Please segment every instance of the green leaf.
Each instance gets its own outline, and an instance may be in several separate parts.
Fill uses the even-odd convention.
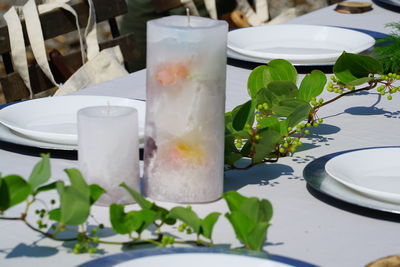
[[[246,198],[236,191],[229,191],[224,193],[223,193],[222,197],[224,198],[227,203],[228,206],[230,211],[238,211],[242,205],[242,204],[246,199]]]
[[[116,233],[121,234],[129,234],[134,231],[134,229],[133,220],[127,219],[127,215],[124,211],[124,206],[120,204],[118,204],[112,203],[109,209],[110,221],[113,229]]]
[[[248,93],[251,98],[254,98],[259,90],[263,88],[265,88],[268,83],[265,73],[268,68],[268,66],[263,65],[257,67],[250,73],[247,84],[248,89]]]
[[[234,191],[223,193],[223,197],[227,202],[230,212],[225,214],[232,226],[238,239],[245,244],[245,247],[252,250],[261,250],[266,239],[266,234],[269,223],[272,217],[272,205],[268,200],[251,197],[252,198],[245,197]]]
[[[41,154],[41,159],[34,167],[32,171],[28,180],[29,183],[32,187],[34,189],[43,184],[47,182],[50,178],[51,174],[50,161],[49,162],[50,155],[48,154]]]
[[[52,183],[39,187],[35,190],[35,194],[37,194],[41,192],[49,191],[55,189],[56,187],[57,182],[52,182]]]
[[[277,59],[270,61],[268,64],[268,69],[265,75],[266,75],[266,80],[270,82],[275,81],[288,81],[293,83],[296,84],[297,80],[297,73],[296,69],[289,61],[281,59]]]
[[[318,96],[322,93],[324,88],[327,81],[326,75],[322,72],[318,70],[313,70],[311,73],[306,75],[302,81],[299,90],[299,99],[301,99],[308,102],[314,97]]]
[[[248,235],[247,240],[248,240],[247,247],[252,250],[257,251],[261,251],[263,247],[266,240],[267,228],[268,230],[269,224],[265,222],[263,222],[255,225],[252,230]]]
[[[276,131],[280,131],[280,123],[278,118],[274,116],[268,116],[270,117],[265,117],[261,119],[258,123],[258,128],[259,126],[261,130],[262,129],[266,128],[271,129]]]
[[[72,186],[84,196],[90,197],[90,190],[80,171],[79,170],[75,168],[70,168],[72,169],[66,169],[64,170],[67,174]]]
[[[182,221],[192,228],[195,233],[200,234],[201,221],[200,219],[194,211],[189,207],[183,208],[185,207],[175,207],[170,211],[169,216]]]
[[[282,137],[281,137],[280,133],[274,130],[269,130],[264,131],[259,132],[260,138],[256,144],[255,149],[255,153],[253,158],[253,162],[256,163],[263,161],[267,154],[271,153],[275,148],[276,146],[280,141]]]
[[[136,191],[132,189],[124,183],[123,183],[119,185],[128,191],[128,192],[139,205],[142,209],[148,209],[154,211],[156,214],[156,218],[159,219],[165,223],[169,225],[171,225],[175,224],[176,220],[172,218],[168,218],[168,213],[170,213],[166,209],[156,205],[156,204],[145,199],[141,194]]]
[[[71,184],[70,186],[65,186],[63,182],[58,181],[56,185],[58,191],[60,196],[60,222],[69,225],[80,225],[86,221],[90,213],[91,200],[90,199],[91,193],[89,187],[83,178],[82,175],[78,169],[65,169]]]
[[[272,218],[273,214],[273,208],[271,202],[266,199],[262,199],[259,203],[259,221],[269,222]]]
[[[367,77],[371,74],[382,73],[383,71],[383,67],[381,63],[377,60],[371,57],[364,55],[353,54],[344,52],[337,60],[333,68],[334,74],[339,80],[345,84],[347,84],[361,78]]]
[[[303,100],[297,99],[285,99],[287,100],[280,101],[278,105],[273,105],[271,109],[272,111],[276,113],[277,116],[283,117],[287,117],[291,114],[299,107],[304,105],[308,105],[308,103]],[[280,132],[280,128],[276,127],[275,129]]]
[[[211,240],[212,238],[212,234],[213,228],[218,219],[221,214],[217,212],[214,212],[209,214],[202,220],[201,221],[201,232],[203,236]]]
[[[61,221],[61,209],[59,208],[55,208],[57,209],[54,209],[50,211],[49,211],[48,215],[50,220],[56,221],[59,222]]]
[[[100,186],[96,184],[93,184],[89,186],[90,196],[90,205],[93,205],[105,192],[106,194],[106,190],[101,187]]]
[[[287,118],[287,125],[288,127],[292,127],[296,125],[302,121],[308,118],[309,114],[311,110],[311,106],[307,103],[304,103],[306,104],[297,107]]]
[[[346,84],[349,86],[356,86],[361,85],[365,83],[367,83],[372,80],[373,80],[373,77],[362,77],[364,78],[360,78],[352,81]]]
[[[271,220],[273,212],[272,205],[269,201],[265,199],[259,200],[258,198],[252,197],[249,198],[242,195],[235,191],[227,191],[222,196],[226,201],[231,212],[241,212],[254,221],[261,222],[267,222]]]
[[[288,127],[287,120],[283,120],[279,122],[280,126],[280,130],[279,131],[281,136],[286,136],[288,133]]]
[[[245,103],[239,106],[239,109],[234,113],[233,114],[232,127],[233,125],[234,130],[239,131],[243,130],[246,124],[252,125],[254,118],[255,104],[250,100]]]
[[[297,78],[297,72],[294,66],[289,62],[285,60],[281,59],[276,59],[269,62],[267,66],[260,66],[254,69],[251,73],[248,80],[248,92],[251,98],[255,97],[261,89],[266,88],[271,82],[276,81],[288,81],[296,84]]]
[[[135,231],[139,234],[140,234],[151,225],[156,218],[157,215],[156,212],[155,212],[151,210],[142,210],[138,211],[135,211],[129,212],[129,216],[130,214],[134,219],[135,222],[134,227],[135,225]]]
[[[128,186],[124,183],[121,183],[120,186],[124,188],[125,188],[135,201],[135,202],[139,204],[139,206],[143,209],[151,209],[154,204],[151,202],[147,200],[138,192],[134,190]]]
[[[0,186],[0,211],[4,211],[11,207],[16,205],[26,200],[32,191],[31,185],[26,182],[23,178],[17,175],[10,175],[0,178],[1,181]]]
[[[252,229],[255,227],[256,223],[240,212],[232,212],[230,213],[226,213],[225,216],[228,219],[232,226],[235,232],[237,238],[242,242],[247,245],[248,243],[248,236]]]
[[[64,187],[61,196],[61,217],[60,221],[67,225],[79,225],[85,222],[89,216],[90,210],[90,202],[89,198],[84,195],[74,187],[68,186],[69,187]]]
[[[242,158],[242,154],[240,153],[228,153],[230,154],[225,154],[224,159],[224,163],[229,165],[233,165],[236,162]]]
[[[280,102],[284,100],[293,99],[297,98],[298,92],[297,86],[293,83],[288,81],[274,81],[269,83],[267,87],[260,90],[256,97],[256,105],[260,104],[267,103],[270,108],[274,105],[279,105]]]
[[[113,203],[110,207],[109,210],[111,224],[114,231],[120,234],[129,234],[135,231],[140,235],[143,231],[149,227],[153,222],[155,220],[156,214],[155,212],[147,209],[138,211],[132,211],[125,213],[123,205]]]

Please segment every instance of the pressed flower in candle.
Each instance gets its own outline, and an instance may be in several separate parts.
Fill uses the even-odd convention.
[[[182,63],[172,63],[174,64],[170,64],[162,66],[160,68],[156,75],[156,79],[159,83],[160,84],[164,86],[170,85],[174,85],[187,78],[189,74],[188,66],[186,64]]]

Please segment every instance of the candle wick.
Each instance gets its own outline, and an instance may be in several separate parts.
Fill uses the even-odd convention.
[[[190,9],[188,8],[186,8],[186,13],[188,21],[188,26],[190,27],[191,26],[190,23],[191,25],[190,18]]]

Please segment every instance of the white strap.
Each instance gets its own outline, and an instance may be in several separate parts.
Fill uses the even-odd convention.
[[[23,10],[26,22],[28,35],[34,55],[38,64],[46,75],[54,85],[61,87],[55,80],[48,63],[42,29],[34,0],[30,0],[24,5]],[[89,0],[89,16],[87,26],[85,32],[87,51],[87,59],[90,60],[96,56],[99,52],[99,46],[97,36],[96,24],[94,7],[92,1]],[[68,4],[69,0],[47,0],[46,3],[38,6],[39,12],[47,12],[57,8],[62,8],[70,12],[75,16],[77,28],[81,45],[82,61],[83,65],[85,63],[86,55],[82,39],[82,37],[79,25],[78,16],[74,9]]]
[[[218,19],[216,4],[216,1],[214,0],[204,0],[204,3],[209,14],[212,19]]]
[[[28,65],[23,34],[21,22],[17,13],[15,7],[11,7],[4,15],[4,18],[6,22],[8,27],[11,52],[13,62],[15,68],[20,75],[25,84],[28,89],[30,94],[30,99],[34,96],[31,87],[29,75]]]
[[[200,15],[196,6],[193,1],[194,0],[181,0],[181,2],[187,9],[188,7],[190,11],[190,15],[199,16],[200,16]]]
[[[85,30],[85,38],[87,46],[87,56],[88,60],[90,60],[96,56],[100,51],[99,44],[97,36],[96,17],[94,6],[92,0],[88,0],[89,6],[89,14],[88,19],[87,26]]]
[[[40,14],[48,12],[53,10],[57,8],[61,8],[71,13],[75,17],[75,21],[79,38],[80,45],[81,51],[82,63],[83,65],[86,60],[86,53],[83,42],[83,39],[79,23],[78,16],[75,10],[68,4],[67,3],[71,0],[48,0],[43,4],[39,5],[38,8]]]
[[[59,85],[55,80],[50,69],[47,58],[44,40],[40,21],[36,5],[34,0],[29,0],[23,7],[23,11],[25,19],[27,32],[33,53],[38,64],[45,74],[50,80],[54,85],[59,86]]]

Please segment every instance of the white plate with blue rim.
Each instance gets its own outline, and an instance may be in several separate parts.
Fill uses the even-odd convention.
[[[265,252],[257,252],[245,250],[232,250],[219,247],[204,248],[198,247],[191,248],[168,248],[142,249],[130,251],[99,258],[85,263],[79,266],[84,267],[100,266],[105,267],[113,266],[124,267],[130,266],[141,267],[168,266],[181,267],[202,267],[207,266],[230,267],[255,266],[260,267],[282,267],[297,266],[312,267],[316,266],[305,262],[290,258],[276,255],[270,255]]]
[[[391,203],[400,204],[400,166],[399,162],[400,154],[400,147],[385,147],[383,148],[375,148],[353,151],[339,155],[327,161],[325,168],[326,172],[334,179],[340,183],[366,196],[379,200]]]
[[[267,62],[274,59],[285,59],[296,65],[323,65],[330,64],[336,61],[343,51],[350,53],[359,53],[371,47],[375,44],[375,39],[369,35],[355,30],[329,26],[311,25],[301,25],[284,24],[280,25],[268,25],[238,29],[228,33],[228,49],[237,54],[254,59],[263,60]]]
[[[70,96],[49,97],[20,102],[6,107],[0,110],[0,123],[4,125],[0,129],[1,140],[13,143],[44,148],[68,150],[75,150],[77,145],[77,112],[82,108],[93,106],[125,106],[132,107],[138,110],[139,122],[139,135],[140,141],[143,141],[144,134],[145,108],[146,103],[143,101],[119,97],[70,95]]]

